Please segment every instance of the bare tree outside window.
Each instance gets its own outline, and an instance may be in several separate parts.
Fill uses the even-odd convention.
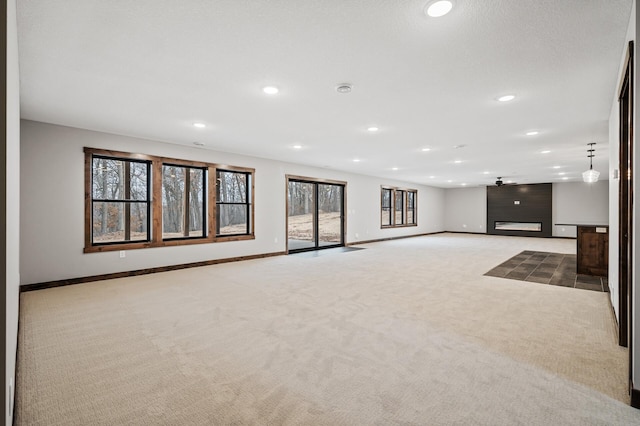
[[[417,201],[417,190],[411,189],[404,189],[386,186],[381,187],[381,227],[384,228],[406,226],[413,226],[417,225],[417,217],[416,213]]]
[[[150,166],[149,162],[94,156],[92,160],[92,168],[91,172],[92,182],[92,241],[96,244],[103,244],[119,242],[142,241],[149,241],[149,225],[148,221],[150,210],[148,179]]]
[[[382,197],[381,204],[381,226],[392,226],[392,218],[391,214],[392,206],[392,189],[382,188],[381,197]]]
[[[248,172],[244,172],[221,170],[217,170],[216,175],[217,196],[216,201],[216,236],[244,235],[251,233],[251,196],[250,192],[252,175]]]
[[[143,154],[84,147],[85,159],[84,163],[85,211],[84,253],[223,242],[255,239],[253,225],[254,221],[253,190],[255,169],[233,166],[221,166],[206,162],[162,157]]]
[[[206,237],[205,229],[206,207],[204,199],[205,187],[205,171],[201,168],[190,167],[167,164],[163,164],[162,171],[162,239]]]
[[[406,223],[410,225],[416,224],[415,204],[416,192],[414,191],[407,191],[407,218]]]

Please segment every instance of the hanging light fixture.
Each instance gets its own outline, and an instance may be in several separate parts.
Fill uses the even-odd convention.
[[[597,143],[589,143],[590,148],[588,150],[588,158],[590,158],[590,168],[582,174],[584,182],[589,183],[593,183],[597,182],[600,174],[598,171],[594,170],[593,171],[592,160],[594,156],[594,151],[593,146]]]

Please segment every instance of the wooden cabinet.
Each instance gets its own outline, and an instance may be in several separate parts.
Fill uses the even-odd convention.
[[[608,226],[583,226],[577,225],[577,273],[596,276],[602,276],[606,277],[608,274]]]

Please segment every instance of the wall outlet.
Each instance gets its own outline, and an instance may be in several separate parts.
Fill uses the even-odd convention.
[[[360,236],[359,235],[358,233],[355,233],[355,237],[356,239]]]
[[[126,257],[126,253],[125,250],[121,250],[120,252],[119,250],[119,256],[120,258],[124,258]]]
[[[467,228],[467,225],[466,224],[462,224],[462,225],[463,228]]]
[[[274,239],[274,243],[278,243],[278,239],[276,236]]]

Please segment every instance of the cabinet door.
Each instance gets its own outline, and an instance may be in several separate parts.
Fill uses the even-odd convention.
[[[602,230],[603,228],[589,227],[578,227],[577,252],[577,273],[582,274],[600,276],[607,276],[608,269],[608,229],[604,227],[607,232],[596,232],[596,230]]]

